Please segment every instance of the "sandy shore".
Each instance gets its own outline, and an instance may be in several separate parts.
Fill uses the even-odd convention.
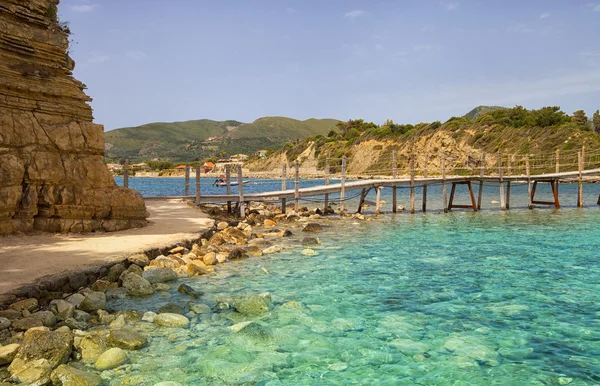
[[[111,233],[69,234],[43,234],[0,237],[0,294],[6,293],[22,286],[38,281],[43,277],[60,274],[65,272],[82,270],[88,267],[102,265],[121,260],[126,256],[154,248],[159,248],[198,238],[201,233],[212,226],[213,220],[196,208],[179,201],[170,200],[166,201],[146,201],[147,208],[150,213],[149,226],[143,228]]]

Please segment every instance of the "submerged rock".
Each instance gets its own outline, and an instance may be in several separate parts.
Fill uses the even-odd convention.
[[[164,313],[157,315],[154,319],[154,323],[159,326],[168,327],[187,327],[190,322],[188,318],[182,315],[170,313]]]
[[[475,338],[467,336],[462,336],[458,337],[452,337],[447,340],[444,345],[444,348],[456,355],[471,358],[482,364],[490,366],[497,366],[499,363],[499,355],[495,350],[485,345]]]
[[[158,311],[158,314],[168,313],[175,314],[183,314],[185,311],[185,309],[179,305],[175,303],[168,303],[160,308]]]
[[[305,245],[309,246],[312,245],[319,245],[320,243],[319,239],[314,237],[306,237],[302,240],[302,244]]]
[[[272,337],[272,333],[269,328],[254,322],[251,322],[241,328],[238,333],[242,335],[257,341],[264,342],[270,341]]]
[[[312,233],[319,232],[323,230],[323,228],[320,224],[316,223],[307,223],[302,229],[303,232],[307,232]]]
[[[127,353],[123,350],[119,348],[115,347],[108,350],[101,354],[97,360],[95,364],[96,369],[101,370],[107,370],[115,368],[127,362],[128,358]]]
[[[152,323],[157,315],[156,313],[150,311],[143,313],[142,321],[148,322]]]
[[[144,347],[149,343],[146,337],[130,327],[124,327],[119,329],[111,331],[108,337],[108,343],[110,346],[117,347],[124,349],[132,350],[136,350],[140,349]]]
[[[270,302],[263,297],[256,295],[236,299],[233,304],[233,308],[238,312],[244,315],[250,316],[254,316],[261,315],[265,313],[269,310]]]
[[[54,385],[71,386],[98,386],[103,383],[103,379],[99,375],[83,371],[67,365],[61,365],[53,371],[51,375],[51,379]]]
[[[307,249],[309,248],[301,250],[303,251],[300,253],[305,256],[316,256],[318,253],[312,249]]]
[[[191,287],[185,284],[181,284],[178,288],[178,292],[185,294],[195,299],[201,296],[202,294],[197,292]]]

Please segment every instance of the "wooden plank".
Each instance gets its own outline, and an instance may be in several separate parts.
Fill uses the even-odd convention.
[[[427,184],[423,184],[422,190],[423,190],[422,207],[422,211],[426,213],[427,207],[427,188],[428,188]],[[423,172],[423,177],[426,178],[428,177],[428,166],[429,154],[426,154],[425,158],[425,162]]]
[[[411,170],[410,175],[411,180],[410,185],[410,210],[411,214],[415,214],[415,158],[414,154],[411,155],[410,166]]]
[[[448,205],[448,209],[449,211],[452,210],[453,206],[454,196],[456,187],[456,183],[452,183],[452,185],[449,202]]]
[[[330,181],[330,176],[329,178],[330,170],[330,157],[326,157],[325,174],[325,186],[329,185]],[[323,212],[325,213],[329,205],[329,194],[325,192],[324,201],[324,208]]]
[[[295,191],[294,196],[295,204],[294,202],[295,211],[298,212],[299,210],[299,197],[300,199],[299,188],[300,183],[299,178],[299,161],[295,159],[295,165],[294,163],[295,169],[295,184],[294,191]]]
[[[185,181],[184,192],[184,196],[189,196],[190,194],[190,166],[188,165],[186,165],[185,170]]]
[[[345,187],[346,167],[346,158],[345,154],[342,158],[342,167],[341,176],[340,197],[340,204],[341,212],[343,213],[345,209],[344,201],[345,197]]]
[[[201,169],[199,163],[196,167],[195,176],[195,201],[197,205],[200,203],[201,189]]]
[[[527,178],[528,198],[528,207],[529,209],[533,209],[531,184],[530,167],[529,161],[529,157],[527,155],[526,160],[526,174]]]
[[[283,162],[282,167],[282,191],[285,191],[287,188],[287,164]],[[282,214],[286,214],[286,198],[282,198],[281,201],[281,210]]]
[[[484,182],[482,178],[479,183],[477,207],[478,210],[481,210],[481,207],[483,195],[483,190]],[[487,153],[483,152],[481,161],[480,172],[480,177],[484,177],[485,173],[485,162],[486,154]]]
[[[501,210],[506,210],[505,201],[504,190],[503,181],[502,160],[502,154],[498,152],[498,160],[499,180],[500,201]]]
[[[244,219],[245,217],[245,211],[246,205],[245,205],[243,188],[244,188],[242,181],[243,181],[242,167],[241,163],[237,165],[238,179],[239,201],[240,214],[240,218]]]
[[[365,201],[365,198],[367,193],[367,189],[365,188],[363,188],[361,192],[361,194],[357,211],[358,214],[362,213],[362,208]]]
[[[230,163],[225,165],[226,177],[226,193],[227,195],[231,195],[231,167]],[[232,212],[231,205],[231,201],[227,201],[227,212],[230,214]]]
[[[397,151],[394,149],[392,153],[392,175],[393,179],[397,179]],[[392,211],[393,213],[397,213],[397,189],[395,185],[393,185],[392,188]]]
[[[445,157],[442,153],[441,158],[442,179],[442,189],[443,209],[446,214],[448,212],[447,199],[447,193],[446,178]]]

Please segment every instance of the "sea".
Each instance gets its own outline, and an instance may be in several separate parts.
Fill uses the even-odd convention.
[[[189,329],[163,328],[142,322],[137,328],[151,339],[148,348],[130,352],[130,365],[103,373],[112,385],[156,385],[229,385],[600,385],[600,245],[600,210],[597,203],[600,185],[585,184],[585,208],[576,208],[577,185],[560,185],[561,209],[543,207],[527,210],[527,185],[512,185],[510,211],[499,211],[498,184],[484,187],[483,211],[459,210],[443,213],[439,185],[428,186],[428,212],[391,214],[391,197],[386,188],[383,195],[385,214],[361,220],[333,215],[322,221],[325,230],[317,234],[320,242],[308,256],[302,243],[302,222],[284,225],[294,233],[290,238],[271,240],[284,248],[281,253],[245,259],[217,266],[216,273],[193,279],[180,279],[170,289],[147,298],[111,299],[110,308],[154,312],[170,302],[185,306],[191,301],[207,304],[211,311],[192,316]],[[215,307],[236,297],[269,292],[273,307],[260,317],[245,317]],[[179,191],[182,179],[132,178],[129,185],[147,196]],[[197,301],[177,292],[177,285],[185,283],[203,294]],[[398,203],[408,207],[408,189],[399,189]],[[265,182],[244,186],[245,191],[272,188]],[[252,321],[251,333],[242,333],[233,326]],[[463,185],[457,195],[457,203],[467,203],[468,195]],[[538,199],[549,199],[550,189],[540,186]],[[220,190],[202,182],[202,194]],[[417,209],[421,209],[421,187],[417,189]],[[303,201],[304,206],[319,206],[320,201]],[[273,188],[281,188],[281,181],[272,181]],[[357,202],[350,200],[344,204],[350,209]]]

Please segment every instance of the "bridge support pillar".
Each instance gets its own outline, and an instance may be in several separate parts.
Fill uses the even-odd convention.
[[[547,205],[553,206],[558,209],[560,208],[559,196],[558,187],[558,180],[537,180],[533,181],[533,185],[531,195],[531,200],[530,200],[532,204]],[[536,191],[538,182],[549,183],[551,187],[553,195],[554,201],[536,201],[535,198]]]
[[[477,205],[474,194],[471,181],[462,181],[460,182],[452,182],[452,187],[448,206],[448,210],[451,210],[452,208],[473,209],[476,213],[477,209]],[[454,204],[454,197],[457,184],[458,185],[467,185],[470,195],[471,205],[458,205]]]

